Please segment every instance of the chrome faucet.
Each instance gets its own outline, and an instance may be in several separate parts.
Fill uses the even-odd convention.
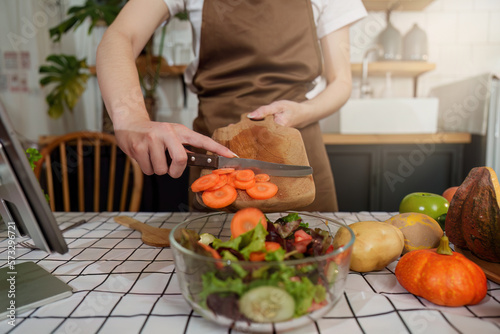
[[[361,91],[360,97],[363,98],[368,98],[372,96],[373,94],[373,90],[368,81],[368,58],[371,53],[376,51],[378,56],[382,55],[383,50],[380,46],[376,45],[371,47],[366,50],[363,56],[362,67],[362,74],[360,87]]]

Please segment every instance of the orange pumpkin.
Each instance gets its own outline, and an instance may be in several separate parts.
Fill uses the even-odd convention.
[[[443,236],[438,249],[425,249],[412,251],[404,255],[399,261],[395,270],[395,274],[398,281],[406,290],[415,295],[422,297],[435,304],[447,306],[454,306],[473,305],[479,303],[485,296],[487,292],[487,282],[485,274],[480,267],[461,254],[451,251],[447,237]]]

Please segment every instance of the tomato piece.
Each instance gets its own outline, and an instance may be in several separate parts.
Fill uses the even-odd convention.
[[[308,240],[304,240],[297,242],[296,242],[293,244],[298,252],[301,253],[305,253],[307,248],[307,247],[312,240],[310,239]]]
[[[265,256],[267,255],[263,252],[252,252],[251,254],[250,252],[249,260],[253,262],[256,262],[265,261]]]
[[[312,240],[312,236],[306,233],[304,230],[300,229],[294,233],[295,241],[296,243],[305,240]]]
[[[272,252],[282,248],[280,244],[278,242],[266,241],[265,243],[265,247],[268,252]]]

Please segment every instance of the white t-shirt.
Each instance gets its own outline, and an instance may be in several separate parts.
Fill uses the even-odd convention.
[[[317,31],[317,35],[319,39],[345,26],[353,23],[366,16],[367,12],[361,0],[311,0]],[[192,79],[196,72],[198,65],[198,60],[200,45],[200,36],[201,30],[202,12],[204,0],[164,0],[167,5],[172,16],[187,9],[193,30],[193,49],[195,58],[188,66],[185,72],[185,80],[189,88],[194,91],[194,87],[191,85]]]

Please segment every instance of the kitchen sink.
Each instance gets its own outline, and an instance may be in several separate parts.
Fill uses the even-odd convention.
[[[351,99],[342,107],[340,111],[320,121],[321,130],[325,133],[360,134],[397,134],[420,133],[436,133],[438,122],[438,98],[374,98],[372,99]]]

